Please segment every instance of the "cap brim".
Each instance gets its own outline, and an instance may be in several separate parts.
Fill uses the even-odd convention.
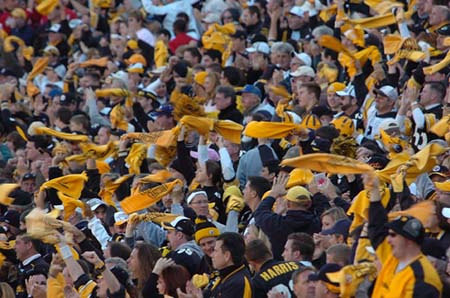
[[[384,92],[379,89],[374,89],[373,92],[377,95],[382,95],[380,96],[391,98],[384,93]]]
[[[248,53],[252,53],[258,51],[256,49],[251,47],[252,48],[246,48],[246,50]]]
[[[117,226],[120,226],[128,222],[128,219],[123,219],[125,220],[121,220],[114,223],[116,224],[113,225]]]
[[[175,230],[175,226],[174,228],[169,222],[161,222],[161,224],[162,228],[163,228],[167,230]]]
[[[313,273],[308,276],[308,281],[319,281],[320,279],[319,275],[315,273]]]
[[[442,210],[442,215],[446,218],[450,219],[450,208],[448,207],[444,207]]]

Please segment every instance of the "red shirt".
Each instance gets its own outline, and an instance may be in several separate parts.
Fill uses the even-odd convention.
[[[169,48],[173,54],[176,50],[179,46],[190,44],[188,43],[192,41],[196,41],[195,39],[185,33],[178,33],[175,38],[170,41],[169,42]]]

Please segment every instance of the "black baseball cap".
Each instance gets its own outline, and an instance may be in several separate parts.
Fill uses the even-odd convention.
[[[176,230],[188,235],[192,236],[194,234],[195,230],[193,222],[188,218],[184,216],[179,216],[170,222],[162,222],[162,227],[167,230]]]
[[[386,228],[387,227],[392,230],[396,233],[402,236],[419,244],[423,242],[425,235],[425,231],[423,226],[421,222],[417,219],[411,216],[401,216],[386,224]]]
[[[236,30],[236,32],[235,33],[230,35],[231,38],[233,38],[246,39],[247,37],[247,33],[246,35],[245,31],[241,30]]]
[[[20,214],[18,211],[12,210],[8,210],[4,215],[0,217],[0,222],[3,222],[8,224],[14,227],[19,228],[20,226]]]
[[[338,221],[329,229],[328,229],[321,231],[321,234],[324,235],[337,235],[335,234],[341,235],[345,238],[343,239],[347,239],[349,232],[349,230],[351,223],[350,221],[346,219],[343,219]]]

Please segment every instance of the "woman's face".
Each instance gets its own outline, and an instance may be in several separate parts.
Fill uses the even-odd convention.
[[[246,244],[250,243],[253,239],[254,240],[258,239],[258,230],[256,226],[254,225],[249,225],[244,234],[244,239]]]
[[[215,88],[214,80],[210,77],[208,77],[210,76],[206,77],[204,84],[204,87],[206,91],[208,94],[213,92]]]
[[[161,277],[163,276],[159,276],[157,283],[157,287],[160,295],[161,293],[162,295],[166,294],[166,285],[163,278]]]
[[[326,215],[322,217],[322,231],[328,229],[332,228],[335,222],[331,216],[327,215]]]
[[[195,180],[199,183],[201,184],[207,182],[209,179],[206,169],[207,168],[203,165],[199,165],[196,172]]]
[[[209,212],[208,205],[208,198],[202,194],[199,194],[193,198],[189,204],[189,208],[190,207],[193,209],[197,216],[201,215],[204,216],[208,216]]]
[[[129,270],[134,278],[138,278],[139,266],[138,254],[138,250],[136,248],[134,249],[133,249],[127,261]]]

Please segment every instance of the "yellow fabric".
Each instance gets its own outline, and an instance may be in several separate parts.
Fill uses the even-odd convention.
[[[299,125],[299,124],[279,122],[254,121],[252,121],[247,124],[243,133],[244,135],[255,138],[267,138],[278,139],[306,130]]]
[[[239,144],[241,139],[241,134],[243,127],[242,125],[229,120],[218,120],[204,117],[184,116],[180,121],[180,123],[198,132],[202,135],[208,135],[210,131],[215,131],[226,139],[234,143]]]
[[[173,130],[157,131],[149,133],[126,133],[125,138],[136,139],[146,144],[153,144],[164,147],[175,146],[176,144],[176,138],[180,129],[171,129]]]
[[[355,228],[360,226],[364,223],[368,221],[368,213],[370,201],[369,200],[370,196],[370,192],[367,190],[362,190],[353,200],[351,205],[347,213],[349,215],[353,215],[354,217],[351,225],[349,229],[350,234]],[[390,192],[388,188],[380,187],[381,197],[382,198],[381,202],[384,207],[386,207],[390,199]]]
[[[80,143],[79,146],[83,153],[87,158],[93,158],[99,161],[103,161],[104,160],[110,156],[116,153],[118,150],[117,144],[113,141],[109,141],[106,145],[98,145],[94,143]]]
[[[147,154],[147,146],[141,143],[134,143],[131,147],[130,151],[128,155],[125,159],[125,162],[130,166],[129,171],[130,174],[140,174],[140,167],[144,159],[146,158]]]
[[[397,268],[400,261],[391,254],[386,256],[386,258],[381,260],[383,265],[381,270],[378,275],[371,298],[392,297],[412,298],[419,294],[415,288],[416,283],[419,281],[416,277],[417,272],[414,272],[412,267],[408,266],[397,273]],[[421,254],[411,262],[418,262],[424,277],[419,280],[435,287],[438,292],[442,294],[442,284],[440,278],[435,269],[426,256]],[[379,246],[390,246],[386,242]],[[377,256],[378,254],[378,248],[377,250]]]
[[[341,135],[349,137],[353,135],[355,128],[353,120],[348,117],[344,115],[334,119],[329,123],[333,125],[337,129],[338,129]]]
[[[319,118],[316,115],[312,114],[307,114],[302,120],[300,124],[300,127],[304,129],[310,129],[315,130],[321,127],[321,123]]]
[[[95,289],[96,289],[97,283],[91,280],[88,283],[82,286],[78,289],[78,292],[80,296],[80,298],[90,298]]]
[[[396,23],[396,19],[394,15],[391,13],[387,13],[387,14],[364,18],[352,19],[348,20],[348,22],[355,25],[359,25],[363,28],[368,29],[374,29],[391,25]]]
[[[322,64],[318,66],[318,70],[317,75],[321,78],[326,78],[328,83],[331,83],[336,81],[338,76],[339,71],[337,70],[339,69],[331,67],[326,63],[322,63]]]
[[[154,57],[155,65],[158,68],[166,65],[169,55],[168,49],[166,45],[163,40],[158,40],[155,45]]]
[[[355,297],[356,291],[359,286],[365,279],[367,277],[369,281],[375,281],[377,274],[377,268],[373,263],[365,262],[360,264],[352,265],[348,265],[344,267],[339,271],[326,274],[330,281],[335,283],[339,283],[340,294],[339,298],[350,298]]]
[[[49,214],[45,214],[44,211],[38,208],[34,208],[25,218],[27,232],[31,237],[42,240],[43,242],[51,244],[55,244],[60,242],[59,238],[55,235],[55,229],[66,228],[71,226],[71,224],[55,218]]]
[[[441,70],[450,64],[450,51],[448,51],[444,59],[440,61],[440,62],[430,66],[426,67],[423,68],[423,71],[426,75],[430,75],[435,73]]]
[[[46,182],[40,187],[40,191],[42,191],[49,188],[53,188],[61,192],[66,195],[70,196],[70,197],[78,199],[80,196],[85,183],[88,179],[86,172],[81,174],[73,174],[60,177],[52,179]]]
[[[65,282],[62,273],[59,273],[56,278],[49,276],[47,280],[47,297],[52,298],[64,298],[64,290]]]
[[[28,81],[32,81],[35,77],[43,72],[48,65],[48,61],[49,61],[48,57],[39,57],[35,62],[31,71],[28,75],[27,80]]]
[[[405,210],[393,212],[388,213],[389,220],[393,220],[397,217],[404,216],[411,216],[417,218],[421,222],[425,229],[431,228],[433,224],[434,218],[436,214],[436,207],[434,201],[426,200],[427,201],[422,201],[415,204],[411,207]]]
[[[70,141],[86,142],[89,141],[89,137],[85,135],[80,135],[68,133],[60,132],[47,127],[36,127],[34,131],[35,131],[35,134],[40,135],[46,134],[47,135],[54,136],[54,137]]]
[[[105,162],[100,160],[96,160],[95,162],[98,170],[101,175],[104,174],[109,173],[111,170],[110,166]]]
[[[147,67],[147,62],[144,56],[140,54],[133,54],[129,59],[125,59],[125,61],[128,65],[137,64],[135,63],[140,63],[145,67]],[[131,42],[130,40],[129,43]]]
[[[354,77],[357,72],[355,64],[355,60],[358,60],[362,68],[370,59],[372,65],[378,63],[381,59],[381,54],[375,46],[371,46],[354,54],[350,56],[345,52],[340,54],[338,57],[339,62],[346,68],[348,73],[350,77]]]
[[[163,196],[171,192],[176,185],[181,185],[183,184],[181,180],[177,179],[177,180],[154,187],[150,189],[144,191],[140,191],[126,198],[120,202],[121,207],[125,212],[129,214],[147,208],[161,200]]]
[[[436,188],[444,192],[450,192],[450,180],[448,180],[444,182],[436,182],[435,184]]]
[[[79,255],[77,251],[71,246],[69,246],[70,251],[71,250],[73,258],[76,260],[79,260]],[[62,258],[60,244],[58,243],[59,244],[54,244],[55,249],[57,253],[61,255]]]
[[[105,89],[99,89],[95,91],[96,96],[99,97],[106,97],[113,96],[122,97],[126,97],[130,96],[130,92],[128,90],[119,88],[107,88]]]
[[[285,99],[291,99],[292,97],[292,96],[288,91],[283,85],[270,85],[269,87],[270,91],[272,91],[275,95],[283,97]]]
[[[352,41],[352,43],[356,45],[361,47],[365,47],[365,41],[364,37],[365,33],[363,29],[358,24],[350,29],[345,31],[344,34],[344,36]]]
[[[282,166],[288,166],[302,168],[307,168],[313,171],[322,172],[326,172],[332,174],[359,174],[371,172],[375,170],[370,166],[357,160],[342,156],[324,153],[312,153],[293,158],[283,160],[281,163]]]
[[[375,261],[375,255],[370,253],[367,249],[368,247],[372,247],[369,239],[367,238],[359,238],[355,252],[354,264],[357,264],[364,260]]]
[[[329,21],[331,18],[337,14],[337,4],[333,4],[329,6],[328,6],[320,11],[319,16],[325,23]]]
[[[63,194],[64,193],[58,192],[57,193],[58,197],[61,201],[64,207],[64,220],[67,221],[74,214],[77,207],[82,208],[84,207],[83,203],[79,200]]]
[[[206,77],[208,76],[208,72],[204,71],[199,71],[201,72],[196,73],[194,77],[194,82],[202,86],[205,84]]]
[[[179,90],[175,89],[172,93],[170,97],[170,103],[172,103],[174,107],[173,115],[175,120],[178,121],[186,115],[196,116],[201,117],[205,117],[204,107],[199,102],[194,100],[186,94],[182,94]]]
[[[311,170],[309,169],[300,168],[296,168],[290,172],[288,181],[286,185],[287,190],[288,189],[294,186],[303,186],[307,185],[313,180],[314,176]]]
[[[383,130],[380,129],[380,138],[387,151],[391,153],[394,152],[393,146],[395,145],[399,145],[402,146],[403,149],[407,149],[409,146],[408,142],[404,140],[399,137],[393,137],[388,134]]]
[[[58,0],[44,0],[38,4],[35,9],[36,9],[36,11],[42,15],[47,16],[55,9],[59,2]]]
[[[111,7],[112,1],[110,0],[93,0],[93,4],[97,7],[102,8],[107,8]]]
[[[201,274],[195,274],[192,278],[191,280],[195,287],[200,288],[204,288],[207,284],[208,286],[209,280],[209,276],[205,273]]]
[[[15,50],[15,45],[14,47],[13,43],[16,43],[18,47],[24,47],[25,45],[24,41],[20,38],[16,36],[12,35],[10,35],[4,39],[4,51],[7,53],[11,52]]]
[[[128,130],[128,123],[126,119],[125,118],[125,111],[124,107],[118,104],[113,107],[113,108],[110,113],[110,117],[111,127],[114,129],[118,128],[119,129],[126,131]]]
[[[327,93],[336,93],[336,92],[344,90],[346,86],[345,84],[339,82],[335,82],[331,84],[330,84],[327,89]]]
[[[19,187],[19,184],[11,183],[4,183],[0,184],[0,204],[2,204],[6,206],[9,206],[14,200],[14,199],[9,197],[9,194],[14,190]]]
[[[110,180],[105,181],[105,183],[104,187],[100,190],[99,195],[105,203],[111,206],[115,206],[115,204],[112,198],[113,193],[120,187],[120,185],[129,179],[133,176],[132,174],[128,174],[121,177],[115,180],[114,181]]]
[[[447,133],[450,131],[450,115],[445,115],[445,116],[430,128],[430,132],[431,132],[441,137],[442,137]]]
[[[163,169],[165,170],[161,170],[156,173],[148,175],[140,179],[140,182],[146,183],[151,182],[165,183],[168,179],[172,177],[172,173],[170,171]]]
[[[159,212],[149,212],[144,214],[140,214],[134,213],[130,215],[128,221],[130,224],[134,224],[138,223],[142,221],[152,222],[156,223],[160,225],[164,222],[171,222],[180,215],[175,214]]]
[[[437,164],[436,156],[448,151],[448,149],[438,144],[429,144],[421,150],[412,156],[405,162],[396,162],[392,163],[392,161],[382,170],[377,172],[377,175],[386,180],[388,174],[395,192],[401,192],[403,189],[403,181],[406,180],[407,184],[411,184],[417,177],[419,175],[423,173],[428,172]],[[405,155],[400,157],[405,159]]]
[[[321,36],[318,42],[322,47],[325,47],[334,51],[338,53],[344,53],[348,56],[352,58],[354,58],[353,53],[352,53],[342,44],[340,40],[339,41],[336,37],[329,35],[325,35]]]
[[[106,67],[107,64],[109,60],[108,57],[102,57],[100,58],[95,58],[87,60],[79,64],[79,67],[85,68],[86,67],[96,66],[101,67]]]

